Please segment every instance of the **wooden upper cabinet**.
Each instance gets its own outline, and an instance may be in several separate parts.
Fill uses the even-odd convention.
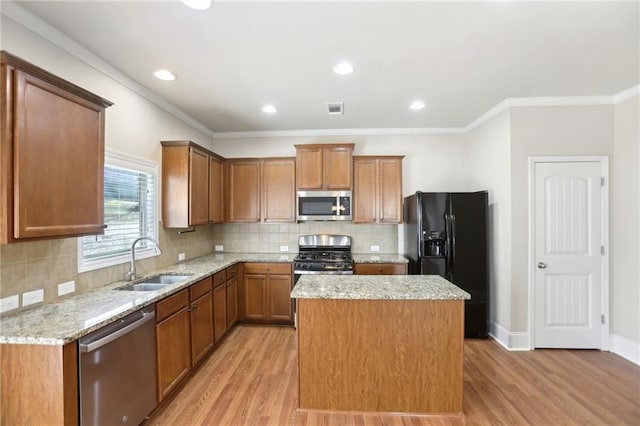
[[[269,158],[265,159],[234,159],[228,161],[229,179],[228,222],[295,222],[295,160],[291,158]]]
[[[296,186],[298,190],[352,190],[352,156],[354,144],[321,144],[319,145],[295,145],[296,149]]]
[[[209,156],[209,223],[224,223],[224,196],[225,192],[224,187],[224,161],[216,156]]]
[[[355,156],[354,163],[353,223],[402,223],[402,156],[371,157],[367,156]]]
[[[0,160],[0,243],[103,233],[104,221],[104,139],[105,111],[112,103],[25,61],[2,51],[0,55],[0,127],[1,131]]]
[[[224,186],[223,167],[224,159],[196,144],[190,141],[162,141],[162,208],[163,226],[167,228],[182,228],[210,223],[220,223],[224,220],[222,215]]]
[[[295,159],[291,158],[275,159],[263,159],[262,173],[263,199],[262,220],[265,222],[295,222],[296,218],[295,211]]]
[[[259,160],[228,160],[229,180],[228,222],[260,222],[260,206],[261,202],[260,193],[261,164]]]

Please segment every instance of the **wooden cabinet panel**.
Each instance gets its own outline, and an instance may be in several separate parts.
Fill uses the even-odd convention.
[[[270,275],[268,284],[269,302],[269,312],[268,319],[278,321],[288,321],[292,319],[292,302],[290,295],[292,288],[292,280],[291,275]]]
[[[295,159],[291,158],[286,158],[282,159],[272,159],[264,160],[262,165],[263,209],[262,220],[265,222],[295,222],[296,218],[295,211]]]
[[[213,290],[213,300],[214,330],[215,342],[217,343],[224,336],[228,329],[227,316],[227,291],[226,284],[216,286]]]
[[[105,109],[112,103],[9,54],[2,52],[0,69],[1,75],[0,95],[2,106],[0,113],[2,140],[0,153],[0,243],[6,243],[21,240],[76,236],[102,233],[104,222],[104,125]]]
[[[245,319],[254,320],[267,320],[267,275],[244,273],[244,293]]]
[[[190,312],[191,328],[191,347],[192,365],[196,365],[202,358],[208,354],[214,343],[214,335],[212,294],[210,290],[199,298],[191,302]]]
[[[354,266],[354,273],[358,275],[407,275],[407,264],[403,263],[391,263],[387,264],[377,263],[355,263]]]
[[[397,156],[380,157],[356,156],[353,161],[354,167],[353,219],[354,223],[402,223],[402,161],[403,157]]]
[[[292,272],[292,267],[290,263],[267,263],[252,262],[244,264],[244,274],[285,274],[290,275]]]
[[[190,199],[189,206],[189,221],[190,225],[208,224],[209,218],[209,154],[190,146],[189,151],[190,164],[189,173],[189,195]]]
[[[352,190],[352,155],[354,144],[312,144],[310,145],[295,145],[296,151],[296,186],[298,190],[319,190],[323,189],[332,190]]]
[[[191,368],[190,325],[190,316],[186,307],[165,320],[158,323],[156,327],[157,362],[158,380],[158,400],[160,401],[170,393],[189,372]]]
[[[189,291],[185,289],[166,298],[156,303],[156,321],[160,322],[166,318],[183,309],[186,309],[189,305]]]
[[[214,156],[209,156],[209,223],[224,223],[224,165],[222,160]]]
[[[379,208],[379,223],[401,223],[403,218],[402,201],[402,158],[381,158],[379,161],[379,194],[378,198]]]
[[[348,190],[352,189],[352,157],[353,145],[335,146],[331,146],[324,147],[323,174],[323,184],[324,188],[332,190]]]
[[[231,160],[229,163],[229,222],[239,222],[244,223],[260,221],[260,212],[261,196],[260,192],[261,164],[259,160]]]
[[[226,284],[227,320],[227,328],[230,329],[235,325],[238,320],[238,291],[237,278],[235,275],[228,279]]]

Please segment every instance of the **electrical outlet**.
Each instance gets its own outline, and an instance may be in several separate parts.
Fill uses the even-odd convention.
[[[12,310],[17,309],[19,306],[19,299],[18,295],[15,295],[11,296],[0,299],[0,313],[3,313]]]
[[[378,245],[371,245],[370,249],[372,253],[373,252],[379,252],[380,250],[380,246]]]
[[[58,296],[67,295],[65,294],[73,293],[75,290],[75,281],[70,281],[68,282],[62,283],[58,285]]]
[[[224,249],[223,245],[215,245],[215,251],[223,251]]]
[[[284,245],[281,245],[280,248],[280,252],[288,252],[289,250],[288,246]]]
[[[22,294],[22,306],[26,306],[34,304],[40,302],[42,302],[44,298],[44,293],[43,289],[38,289],[40,290],[35,290],[30,292],[26,292]]]
[[[185,253],[178,253],[178,261],[184,261],[186,257]]]

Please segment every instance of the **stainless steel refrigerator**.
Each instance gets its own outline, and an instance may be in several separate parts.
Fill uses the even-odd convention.
[[[405,257],[409,258],[409,274],[436,274],[440,275],[471,294],[471,300],[465,301],[465,337],[486,337],[488,333],[489,298],[488,287],[488,250],[487,227],[488,195],[487,191],[465,193],[436,193],[418,192],[404,199]]]

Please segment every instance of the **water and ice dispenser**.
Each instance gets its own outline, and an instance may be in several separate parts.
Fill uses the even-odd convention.
[[[445,244],[446,240],[444,231],[423,231],[424,255],[427,256],[445,256]]]

